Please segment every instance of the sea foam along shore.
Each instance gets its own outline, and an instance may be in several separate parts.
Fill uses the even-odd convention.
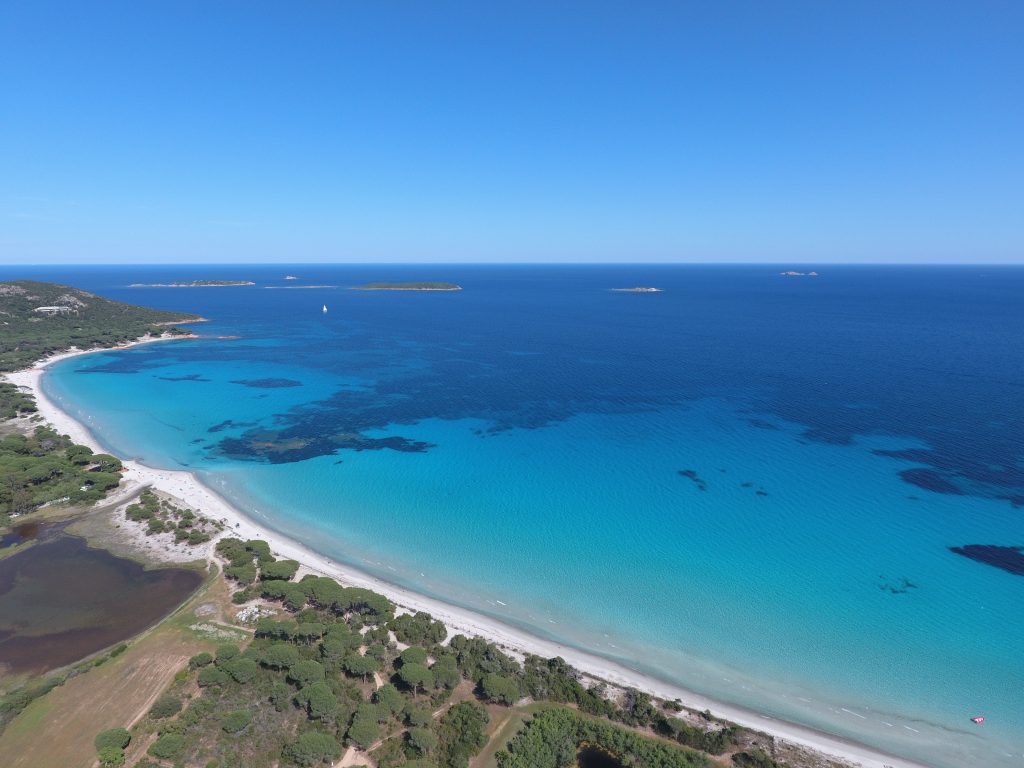
[[[309,571],[329,576],[347,585],[365,587],[382,594],[404,609],[428,612],[445,623],[451,634],[477,635],[515,652],[562,658],[584,674],[617,686],[636,688],[669,700],[677,699],[692,710],[709,710],[716,716],[866,768],[927,768],[922,764],[886,754],[863,745],[734,705],[725,704],[573,647],[542,639],[492,618],[387,583],[347,565],[340,564],[254,521],[187,471],[156,469],[125,459],[122,489],[117,496],[125,496],[146,485],[170,494],[209,517],[225,521],[228,530],[243,538],[259,538],[267,541],[276,555],[296,560]],[[44,392],[40,383],[47,367],[70,357],[109,350],[97,349],[56,354],[37,363],[34,367],[6,374],[7,381],[29,389],[37,401],[39,413],[56,430],[97,451],[105,451],[87,427],[58,407]],[[196,337],[167,336],[116,346],[123,350],[134,345]]]

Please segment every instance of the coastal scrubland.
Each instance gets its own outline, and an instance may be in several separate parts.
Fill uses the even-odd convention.
[[[146,527],[146,534],[150,536],[167,534],[176,542],[181,542],[193,546],[201,545],[211,540],[211,536],[224,529],[222,524],[190,509],[181,507],[168,498],[160,498],[150,488],[142,491],[137,502],[127,506],[124,513],[127,520],[138,523],[144,523]]]
[[[41,508],[55,505],[92,504],[102,499],[120,483],[121,461],[108,454],[94,453],[89,447],[75,444],[68,438],[43,425],[27,424],[24,431],[8,428],[0,437],[0,527],[21,516]],[[33,413],[36,409],[32,399],[9,384],[0,386],[0,412],[6,421]]]
[[[446,627],[426,613],[401,613],[384,596],[309,573],[296,580],[297,563],[276,559],[266,541],[223,538],[215,546],[226,575],[235,585],[232,601],[254,630],[250,643],[224,643],[190,658],[144,718],[128,731],[137,753],[144,745],[146,757],[135,765],[308,766],[332,763],[344,754],[361,755],[378,768],[462,768],[481,765],[478,754],[502,768],[574,766],[581,744],[603,748],[623,765],[674,768],[712,766],[710,755],[741,754],[759,736],[704,715],[684,714],[679,706],[630,689],[618,702],[600,685],[584,685],[579,674],[560,659],[516,658],[483,639],[456,635],[449,638]],[[488,728],[505,713],[531,706],[514,735]],[[126,757],[122,747],[100,738],[106,765],[120,765]],[[502,741],[486,754],[480,754],[496,735]],[[765,766],[781,765],[765,754],[757,753]],[[105,723],[110,729],[132,725],[127,723]]]

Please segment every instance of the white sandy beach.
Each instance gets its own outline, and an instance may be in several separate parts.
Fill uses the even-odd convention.
[[[127,496],[142,486],[151,486],[174,496],[190,507],[211,518],[225,521],[229,533],[244,538],[259,538],[268,541],[275,555],[296,560],[311,571],[332,577],[347,585],[366,587],[385,595],[398,605],[411,611],[426,611],[447,625],[451,634],[477,635],[519,653],[531,653],[546,657],[560,656],[583,673],[619,686],[633,687],[669,700],[678,699],[687,707],[701,711],[707,709],[717,716],[866,768],[925,768],[921,764],[884,754],[872,749],[798,725],[765,716],[744,708],[724,704],[574,648],[545,640],[491,618],[413,592],[382,581],[351,567],[334,562],[299,543],[256,523],[202,483],[191,472],[155,469],[133,461],[125,461],[124,480],[117,496]],[[57,354],[28,369],[6,374],[6,378],[14,384],[28,388],[36,398],[40,415],[58,431],[97,451],[104,451],[87,428],[55,405],[42,391],[41,379],[47,366],[69,357],[101,350]]]

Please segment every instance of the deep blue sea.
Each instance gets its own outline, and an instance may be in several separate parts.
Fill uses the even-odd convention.
[[[47,391],[89,424],[110,450],[156,467],[187,468],[274,527],[390,581],[466,606],[713,696],[945,767],[1024,765],[1024,572],[1024,470],[1024,267],[818,267],[819,277],[782,277],[774,266],[237,266],[6,269],[0,278],[33,277],[69,283],[119,300],[203,314],[210,338],[71,359],[45,377]],[[464,291],[448,293],[346,291],[367,280],[456,281]],[[131,288],[127,285],[203,278],[250,279],[258,285],[232,288]],[[662,293],[618,293],[608,289],[638,285],[660,286]]]

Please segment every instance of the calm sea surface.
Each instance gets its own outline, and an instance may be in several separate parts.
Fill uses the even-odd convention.
[[[819,277],[782,277],[776,267],[339,267],[281,266],[7,269],[1,276],[64,281],[120,300],[199,313],[211,319],[200,331],[239,338],[182,342],[69,360],[49,373],[44,386],[116,453],[159,467],[188,468],[268,524],[377,575],[598,653],[696,690],[942,766],[1024,766],[1024,576],[1018,573],[1024,547],[1024,268],[821,267]],[[366,292],[344,290],[363,281],[450,279],[466,289],[450,293]],[[200,278],[253,279],[254,287],[179,289],[126,286]],[[607,289],[637,285],[663,287],[657,294],[616,293]],[[973,559],[950,550],[972,544]]]

